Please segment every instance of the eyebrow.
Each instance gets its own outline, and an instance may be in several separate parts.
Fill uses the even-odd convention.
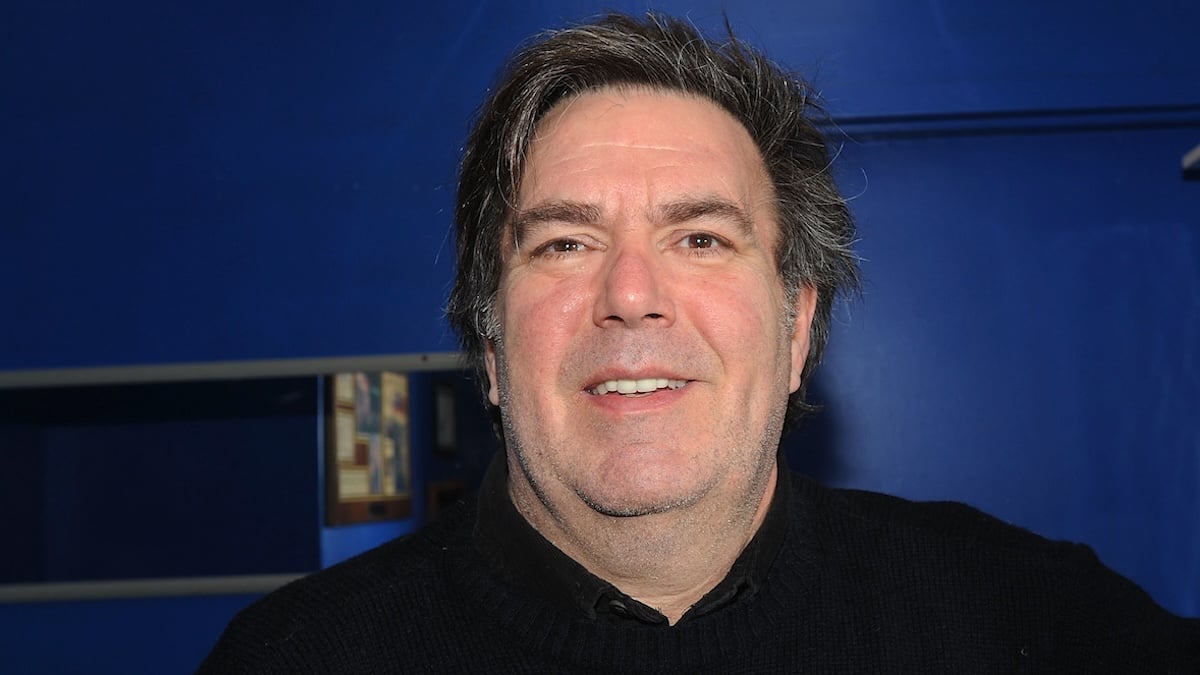
[[[700,198],[687,198],[663,204],[656,209],[658,220],[667,224],[680,224],[699,219],[712,218],[730,221],[737,227],[742,235],[752,239],[755,234],[753,221],[747,212],[735,202],[715,197],[704,197]]]
[[[595,225],[601,221],[601,211],[596,205],[566,200],[548,202],[517,212],[512,220],[512,240],[518,249],[530,230],[536,229],[538,226],[553,222],[580,225]]]
[[[653,214],[655,221],[663,224],[674,225],[707,218],[726,220],[734,224],[742,235],[748,238],[755,238],[755,231],[753,221],[747,212],[737,203],[718,197],[681,198],[655,207]],[[517,249],[531,231],[547,223],[561,223],[575,225],[598,225],[602,220],[601,209],[593,204],[567,200],[548,202],[520,211],[513,216],[511,227],[512,240]]]

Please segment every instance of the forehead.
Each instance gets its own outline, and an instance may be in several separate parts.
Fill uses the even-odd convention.
[[[558,103],[539,121],[527,155],[517,201],[522,208],[546,199],[561,198],[561,190],[584,192],[571,197],[602,201],[607,190],[622,187],[655,190],[693,191],[740,201],[750,208],[771,199],[773,192],[761,155],[747,130],[729,113],[708,99],[684,93],[635,87],[609,88],[583,93]]]

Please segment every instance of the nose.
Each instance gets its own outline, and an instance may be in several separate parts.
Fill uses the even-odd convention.
[[[600,279],[601,286],[594,309],[594,322],[600,327],[614,327],[621,326],[630,328],[654,325],[666,326],[673,323],[675,311],[666,283],[666,271],[660,255],[656,250],[644,250],[640,247],[628,247],[619,251],[609,259]]]

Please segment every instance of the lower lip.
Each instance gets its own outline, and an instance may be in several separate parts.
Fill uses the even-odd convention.
[[[685,395],[692,383],[676,389],[658,389],[651,393],[635,395],[624,395],[613,393],[597,395],[584,392],[584,396],[587,403],[609,412],[623,415],[655,411],[675,404]]]

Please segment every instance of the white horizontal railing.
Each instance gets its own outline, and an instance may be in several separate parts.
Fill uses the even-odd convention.
[[[454,370],[462,368],[461,357],[457,351],[421,354],[374,355],[291,359],[203,362],[176,364],[158,364],[0,371],[0,389],[164,382],[305,376],[357,371],[390,371],[409,372]]]
[[[23,603],[92,600],[209,595],[232,595],[268,592],[305,575],[303,573],[233,576],[189,577],[150,579],[33,583],[0,585],[0,603]]]

